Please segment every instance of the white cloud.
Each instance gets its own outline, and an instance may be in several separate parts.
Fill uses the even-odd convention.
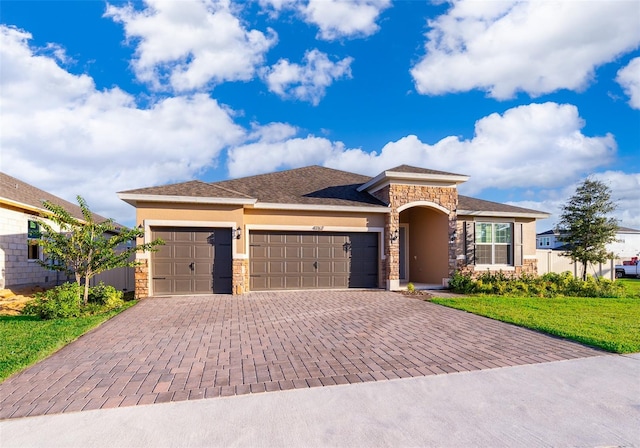
[[[314,136],[303,138],[289,136],[281,140],[260,138],[257,142],[235,148],[229,152],[229,170],[234,177],[311,164],[321,164],[338,169],[372,175],[402,163],[468,175],[472,177],[461,189],[466,194],[476,194],[487,188],[509,189],[514,188],[556,188],[608,164],[614,157],[617,146],[613,135],[588,137],[580,131],[585,126],[575,106],[552,103],[526,105],[510,109],[502,114],[492,114],[477,121],[473,138],[464,140],[453,136],[447,137],[433,144],[425,143],[413,134],[385,145],[379,153],[369,153],[359,149],[346,149],[342,143]]]
[[[405,164],[427,167],[471,176],[470,181],[463,185],[462,190],[469,194],[475,194],[487,188],[544,187],[556,187],[610,162],[616,152],[616,144],[612,135],[589,137],[580,132],[584,124],[575,106],[552,103],[544,103],[516,107],[508,110],[502,115],[495,113],[476,121],[473,139],[463,140],[457,137],[447,137],[432,145],[421,141],[415,136],[411,135],[385,145],[379,154],[353,150],[342,153],[327,161],[327,165],[338,168],[361,167],[360,171],[373,174],[394,166]]]
[[[426,35],[426,55],[410,70],[419,93],[434,95],[479,89],[498,99],[510,98],[520,91],[536,96],[562,89],[582,90],[591,82],[596,68],[637,47],[640,42],[640,28],[638,24],[638,2],[633,0],[589,1],[485,1],[461,0],[454,3],[447,13],[429,22],[431,29]]]
[[[138,12],[131,4],[121,7],[108,5],[105,15],[124,25],[127,38],[136,40],[136,58],[131,62],[139,80],[150,84],[157,89],[169,87],[178,92],[192,91],[227,81],[246,80],[252,79],[257,69],[264,61],[264,55],[277,40],[275,32],[269,28],[267,35],[257,30],[247,30],[233,13],[228,0],[185,0],[181,1],[145,0],[146,8]]]
[[[325,94],[326,88],[336,80],[344,77],[351,78],[350,65],[353,59],[348,57],[336,62],[332,62],[325,53],[316,49],[305,52],[303,65],[292,63],[285,59],[281,59],[274,65],[263,71],[263,77],[268,86],[269,90],[284,98],[290,98],[310,102],[314,105],[318,104]]]
[[[640,230],[640,197],[638,193],[640,186],[640,173],[626,173],[619,171],[607,171],[593,174],[591,178],[604,182],[611,190],[613,202],[618,206],[613,215],[619,222],[621,226]],[[509,204],[522,207],[545,211],[552,214],[550,218],[537,223],[537,231],[544,231],[554,228],[559,220],[562,207],[575,192],[577,187],[585,178],[581,178],[559,189],[545,190],[539,192],[534,200],[511,202]]]
[[[640,56],[631,60],[627,66],[618,71],[616,80],[623,88],[625,92],[630,98],[629,105],[635,109],[640,109]]]
[[[342,38],[354,38],[370,36],[378,31],[379,27],[376,22],[380,14],[391,5],[390,0],[309,0],[308,4],[298,7],[307,23],[313,23],[319,27],[318,37],[325,40],[334,40]]]
[[[295,168],[323,163],[337,153],[344,151],[344,145],[340,142],[332,142],[325,138],[316,137],[311,135],[304,138],[295,137],[279,140],[275,139],[271,127],[267,126],[266,132],[262,130],[257,131],[253,136],[258,137],[258,141],[236,147],[228,151],[228,169],[231,177],[240,177],[270,172],[282,169]]]
[[[86,75],[73,75],[58,66],[52,57],[36,54],[28,44],[30,33],[0,25],[0,104],[2,112],[2,132],[0,136],[2,151],[2,170],[33,185],[71,201],[79,194],[85,197],[94,211],[125,223],[133,219],[135,210],[117,198],[116,191],[189,179],[213,164],[222,149],[243,139],[246,131],[234,123],[228,111],[206,95],[202,94],[158,100],[146,108],[137,107],[134,97],[117,88],[101,91],[97,90],[92,79]]]

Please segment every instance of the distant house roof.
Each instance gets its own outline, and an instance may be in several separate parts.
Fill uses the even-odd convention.
[[[623,233],[640,234],[640,230],[638,230],[626,227],[618,226],[617,231],[617,233]],[[547,231],[540,233],[539,233],[535,236],[540,236],[554,234],[559,234],[553,230],[547,230]]]
[[[209,183],[196,181],[123,191],[118,193],[120,198],[134,205],[138,201],[148,201],[230,203],[253,205],[257,207],[272,204],[282,204],[308,206],[337,206],[360,207],[367,210],[378,209],[383,212],[388,209],[387,204],[370,194],[365,187],[385,175],[394,176],[401,173],[416,179],[427,178],[457,183],[467,180],[467,176],[403,165],[387,170],[375,178],[316,165],[283,171]],[[547,218],[548,214],[534,210],[463,196],[459,196],[458,214],[489,216],[527,216],[539,218]]]
[[[640,234],[640,230],[638,230],[626,227],[619,226],[618,229],[618,233],[625,233]]]
[[[9,175],[0,172],[0,202],[18,208],[42,214],[48,213],[43,206],[43,202],[47,201],[62,207],[74,217],[83,220],[82,210],[79,205],[71,203],[67,201]],[[106,221],[106,218],[94,213],[93,216],[95,221],[99,222]]]

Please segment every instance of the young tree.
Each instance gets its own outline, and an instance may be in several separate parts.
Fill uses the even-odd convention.
[[[597,263],[605,262],[612,255],[606,251],[605,245],[614,241],[618,225],[617,221],[607,215],[615,210],[616,206],[612,201],[609,187],[601,182],[587,178],[584,182],[577,187],[576,192],[563,207],[558,229],[560,241],[567,243],[567,255],[575,262],[581,262],[583,266],[582,279],[586,281],[587,263]]]
[[[87,304],[88,300],[89,280],[94,276],[102,272],[116,268],[136,266],[138,262],[130,259],[132,254],[139,251],[153,250],[158,245],[165,243],[161,240],[156,240],[152,242],[138,245],[135,239],[144,236],[142,229],[116,228],[114,221],[110,219],[100,223],[96,222],[85,201],[81,196],[77,196],[77,200],[82,212],[83,220],[77,219],[62,207],[47,201],[43,203],[44,208],[50,212],[48,218],[60,228],[58,230],[43,220],[40,221],[42,231],[38,243],[43,249],[45,260],[38,262],[44,267],[51,270],[64,272],[68,275],[75,275],[75,281],[80,285],[84,279],[83,304]]]

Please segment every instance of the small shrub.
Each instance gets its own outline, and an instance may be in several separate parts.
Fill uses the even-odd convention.
[[[81,314],[81,303],[80,299],[82,291],[80,286],[76,283],[65,283],[61,285],[53,288],[42,293],[36,293],[34,300],[26,304],[22,312],[23,314],[36,315],[43,319],[49,319],[77,317]]]
[[[459,293],[466,294],[470,294],[474,292],[474,281],[469,273],[463,273],[456,271],[451,278],[449,282],[449,286],[454,292]]]
[[[411,282],[407,284],[407,291],[410,293],[414,293],[415,291],[415,285]]]
[[[114,287],[110,285],[106,285],[101,281],[97,286],[91,287],[89,290],[88,299],[89,303],[99,305],[103,310],[108,310],[120,307],[124,305],[124,301],[123,299],[124,293],[118,290]]]

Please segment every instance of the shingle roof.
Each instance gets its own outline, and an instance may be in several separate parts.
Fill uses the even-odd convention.
[[[81,209],[77,204],[74,204],[24,182],[7,174],[0,172],[0,197],[19,204],[23,204],[39,210],[45,210],[43,207],[43,201],[48,201],[62,207],[74,217],[80,219],[84,219]],[[95,221],[101,222],[107,219],[95,213],[93,215]]]
[[[540,214],[546,214],[545,212],[519,207],[509,205],[460,195],[458,197],[459,201],[458,206],[458,211],[489,212],[503,213],[507,214],[509,213]]]
[[[408,165],[401,165],[387,170],[385,171],[390,172],[407,173],[426,174],[430,174],[450,176],[459,176],[459,174],[447,172],[428,169],[416,167]]]
[[[215,184],[206,183],[198,180],[186,182],[161,186],[152,187],[129,190],[125,193],[132,194],[163,195],[174,196],[208,197],[217,198],[227,198],[232,197],[251,198],[240,192],[231,190]]]
[[[316,165],[284,171],[224,181],[211,184],[241,192],[261,202],[287,204],[307,204],[353,206],[386,206],[383,202],[365,192],[356,191],[358,187],[369,180],[369,177]]]
[[[223,198],[254,199],[261,203],[365,207],[386,207],[387,205],[365,191],[358,191],[358,188],[372,180],[371,177],[315,165],[300,168],[210,183],[194,181],[162,186],[123,191],[122,194]],[[463,196],[460,194],[458,210],[481,212],[540,214],[544,212]],[[403,165],[385,171],[396,172],[453,176],[460,176],[455,174]]]

